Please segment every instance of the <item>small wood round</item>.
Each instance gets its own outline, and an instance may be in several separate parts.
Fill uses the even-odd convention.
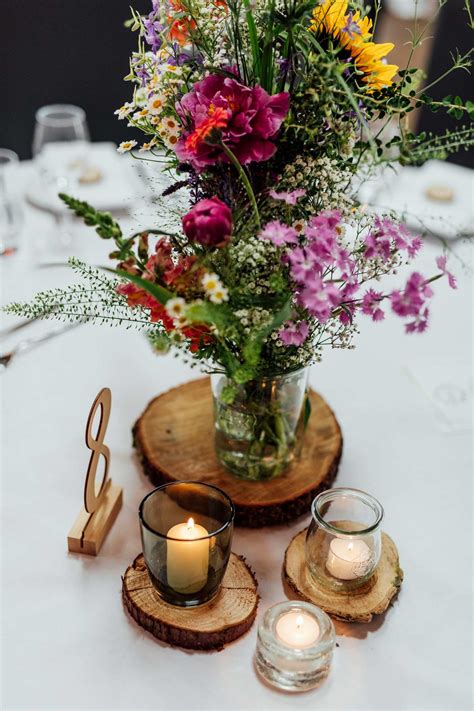
[[[386,534],[382,532],[382,551],[379,565],[372,579],[359,589],[348,594],[329,591],[318,586],[308,578],[305,560],[305,540],[307,528],[294,537],[286,550],[283,567],[283,575],[285,581],[293,592],[306,601],[313,603],[335,618],[349,622],[369,623],[374,616],[385,612],[400,589],[403,579],[403,572],[399,565],[399,558],[397,549],[391,538]]]
[[[160,640],[171,645],[197,650],[220,650],[226,644],[239,638],[249,630],[255,620],[259,598],[256,578],[243,558],[232,552],[219,594],[212,601],[199,607],[185,608],[170,605],[162,601],[154,589],[149,577],[143,555],[139,555],[127,569],[123,578],[122,593],[123,601],[129,613],[138,624]]]
[[[204,378],[172,389],[152,400],[134,427],[134,445],[145,473],[156,486],[178,480],[196,480],[217,486],[231,497],[236,507],[236,525],[250,527],[260,527],[288,522],[308,512],[315,495],[331,486],[336,476],[341,455],[343,442],[340,427],[331,409],[321,396],[310,391],[312,409],[301,455],[288,472],[272,480],[254,482],[236,478],[218,463],[214,449],[213,405],[209,378]]]

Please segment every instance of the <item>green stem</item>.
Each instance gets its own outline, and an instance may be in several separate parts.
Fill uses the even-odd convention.
[[[249,180],[242,166],[232,151],[223,143],[220,145],[237,171],[247,193],[253,209],[258,229],[259,231],[261,227],[261,223],[260,216],[254,192]]]

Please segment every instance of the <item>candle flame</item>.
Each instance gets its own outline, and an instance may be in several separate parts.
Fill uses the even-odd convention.
[[[192,517],[190,517],[187,522],[187,529],[193,529],[195,525],[194,520]]]
[[[348,549],[350,552],[353,548],[353,544],[354,545],[352,541],[348,544]]]
[[[303,619],[302,615],[298,615],[296,619],[296,625],[298,629],[302,627],[304,623],[304,619]]]

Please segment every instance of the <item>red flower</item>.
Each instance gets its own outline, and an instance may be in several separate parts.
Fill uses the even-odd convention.
[[[215,131],[219,131],[222,129],[227,127],[229,116],[228,111],[222,108],[215,108],[211,114],[200,123],[187,137],[185,141],[185,146],[186,150],[194,154],[195,154],[202,143],[205,143],[207,138]]]
[[[229,240],[233,231],[232,213],[229,207],[216,196],[209,199],[204,199],[198,202],[182,219],[183,229],[186,235],[191,242],[197,242],[204,246],[211,247],[223,247]]]

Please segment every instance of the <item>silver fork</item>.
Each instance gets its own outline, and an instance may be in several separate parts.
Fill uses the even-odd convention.
[[[3,372],[12,362],[14,358],[31,350],[43,343],[76,328],[84,323],[82,320],[74,323],[65,325],[50,331],[42,335],[21,341],[9,352],[0,355],[0,372]]]

